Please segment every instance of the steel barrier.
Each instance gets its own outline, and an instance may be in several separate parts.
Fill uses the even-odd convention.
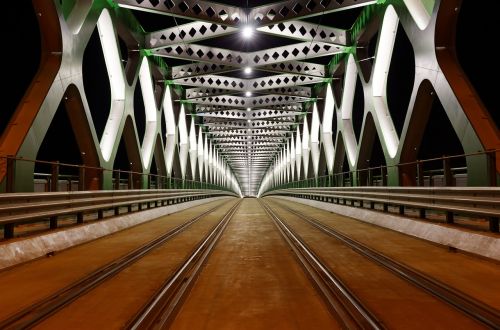
[[[113,190],[63,192],[21,193],[10,193],[0,194],[0,224],[4,230],[4,239],[13,238],[16,225],[30,223],[49,221],[50,230],[58,227],[58,217],[63,216],[76,215],[76,224],[83,223],[83,214],[97,213],[97,219],[103,219],[105,210],[114,210],[113,215],[120,215],[120,207],[127,207],[127,212],[131,212],[135,204],[138,210],[142,210],[144,206],[147,208],[171,205],[194,200],[218,196],[232,196],[239,197],[235,193],[222,190],[202,190],[198,189],[188,190],[144,189],[146,190]]]
[[[405,208],[411,208],[418,209],[420,218],[426,218],[426,210],[440,211],[445,213],[447,223],[454,223],[454,214],[487,218],[489,222],[489,230],[493,232],[499,232],[500,204],[500,188],[493,187],[377,187],[326,187],[322,188],[298,188],[278,189],[267,192],[261,196],[278,195],[289,196],[339,204],[349,204],[354,207],[357,202],[362,208],[368,202],[370,209],[375,209],[376,204],[382,205],[383,212],[387,212],[390,205],[398,207],[401,215],[405,215]]]

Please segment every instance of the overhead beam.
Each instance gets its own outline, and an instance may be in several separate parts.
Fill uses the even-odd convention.
[[[309,101],[312,99],[298,96],[288,96],[274,95],[270,94],[270,95],[259,96],[253,97],[244,97],[228,95],[209,97],[196,98],[190,100],[188,102],[202,105],[215,106],[232,106],[242,108],[258,106],[262,106],[263,105],[267,106],[278,105],[295,104]]]
[[[239,67],[266,65],[291,60],[302,60],[317,57],[330,56],[344,51],[344,47],[339,45],[334,45],[322,42],[311,41],[313,42],[304,42],[252,52],[241,52],[221,48],[205,46],[196,44],[182,44],[174,45],[159,49],[152,49],[152,54],[158,56],[211,63],[221,65],[227,65]]]
[[[249,111],[241,109],[227,109],[222,111],[214,111],[198,112],[194,115],[201,117],[208,118],[206,117],[217,118],[240,119],[263,119],[280,117],[287,116],[296,116],[301,115],[306,113],[304,112],[295,111],[275,110],[253,110]]]
[[[292,123],[294,122],[287,122],[283,123],[277,122],[263,122],[258,125],[256,124],[258,123],[244,123],[228,122],[227,124],[215,123],[209,123],[205,124],[206,126],[219,127],[228,127],[241,128],[245,128],[252,129],[250,128],[271,127],[276,126],[280,128],[290,129],[290,125],[294,124]]]
[[[276,138],[272,140],[270,139],[262,140],[256,141],[258,140],[240,141],[222,141],[217,143],[217,144],[225,147],[246,145],[249,143],[255,146],[256,145],[265,146],[281,144],[285,144],[286,143],[283,138]]]
[[[317,77],[325,77],[325,66],[323,65],[310,62],[300,61],[286,61],[288,62],[268,64],[258,66],[254,66],[254,69],[261,71],[266,71],[276,73],[287,73],[297,75],[303,75]],[[219,74],[242,69],[231,65],[226,65],[205,63],[201,63],[197,63],[174,66],[171,69],[171,78],[176,79],[190,77],[194,77],[209,74]]]
[[[224,73],[240,69],[240,68],[232,66],[218,64],[202,63],[196,63],[174,66],[171,69],[171,78],[176,79],[190,77],[202,76],[208,74],[217,74]]]
[[[346,30],[310,23],[304,21],[292,20],[294,21],[281,22],[277,24],[274,24],[257,28],[258,31],[271,35],[289,38],[301,41],[312,41],[312,40],[346,46],[350,44],[349,35]]]
[[[207,75],[195,77],[183,78],[173,80],[173,83],[180,85],[187,86],[210,88],[224,89],[232,91],[241,91],[239,92],[249,91],[253,92],[279,88],[293,87],[297,86],[314,84],[319,83],[324,81],[324,78],[292,74],[281,74],[277,75],[252,79],[246,79],[229,77],[217,75]]]
[[[289,111],[299,112],[306,113],[303,109],[304,105],[308,105],[303,103],[297,104],[278,105],[268,106],[255,106],[251,107],[252,111],[257,110],[280,111],[284,110]],[[195,107],[196,112],[208,112],[212,111],[213,112],[221,111],[242,110],[234,107],[220,106],[212,106],[198,105],[198,103]]]
[[[208,1],[198,0],[176,0],[154,1],[122,0],[114,0],[120,7],[149,12],[158,14],[181,17],[190,19],[197,20],[230,26],[237,26],[243,23],[247,23],[247,15],[242,8]]]
[[[226,5],[208,1],[198,0],[176,0],[154,1],[122,0],[114,0],[120,7],[166,15],[179,17],[236,27],[246,24],[250,24],[256,27],[274,24],[281,22],[293,20],[300,18],[326,14],[337,11],[375,4],[378,0],[305,0],[283,1],[267,5],[255,7],[247,15],[244,8]]]
[[[303,97],[310,98],[312,94],[310,87],[294,86],[288,87],[274,88],[263,91],[258,90],[253,92],[258,93],[272,94],[286,96],[298,96]],[[210,88],[202,87],[200,88],[190,88],[186,89],[186,99],[189,99],[201,97],[216,96],[229,95],[239,92],[236,90],[231,90],[219,88]]]
[[[226,35],[237,32],[237,28],[211,23],[197,21],[197,22],[188,23],[146,34],[145,39],[146,48],[154,49],[158,49],[170,46],[176,44],[190,43],[207,39]]]
[[[260,70],[279,73],[290,73],[296,75],[307,75],[317,77],[325,77],[326,73],[326,69],[324,65],[314,63],[310,62],[291,60],[293,61],[288,61],[279,63],[275,63],[261,66],[255,67],[255,69]]]
[[[257,26],[269,25],[291,20],[295,20],[299,18],[315,16],[362,6],[366,6],[371,4],[375,4],[378,0],[296,0],[292,1],[283,1],[267,5],[256,7],[251,10],[248,16],[248,23]]]

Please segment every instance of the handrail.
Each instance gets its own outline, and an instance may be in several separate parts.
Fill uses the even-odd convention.
[[[269,189],[297,188],[304,187],[337,186],[345,186],[346,181],[351,186],[373,186],[375,177],[381,180],[376,183],[382,183],[383,187],[387,185],[387,178],[389,169],[398,168],[406,168],[410,166],[415,166],[416,179],[414,178],[417,186],[424,186],[424,179],[435,178],[437,174],[443,175],[443,180],[446,181],[450,179],[446,177],[448,174],[467,172],[467,167],[450,167],[450,160],[460,158],[484,155],[488,156],[491,163],[490,166],[493,170],[489,173],[484,174],[490,176],[489,180],[491,186],[496,186],[496,154],[500,153],[500,149],[492,149],[483,151],[458,155],[453,155],[396,164],[392,165],[378,166],[363,168],[313,177],[289,182],[274,186]],[[444,168],[423,170],[423,164],[441,160]],[[360,178],[362,174],[367,175],[363,183]],[[444,182],[445,186],[450,186],[452,182]],[[366,182],[366,185],[361,184]]]
[[[76,215],[76,224],[83,223],[83,213],[97,213],[97,219],[103,219],[105,210],[113,210],[114,215],[120,215],[120,207],[127,207],[127,212],[132,212],[132,207],[136,205],[138,210],[142,210],[144,205],[148,208],[176,204],[188,201],[218,196],[230,196],[239,197],[235,193],[223,190],[164,190],[158,190],[98,191],[59,192],[49,193],[18,193],[0,194],[0,223],[4,228],[4,238],[13,238],[16,225],[30,222],[43,222],[49,220],[50,229],[58,228],[58,216]]]
[[[212,183],[180,178],[152,173],[144,173],[131,170],[109,169],[92,166],[28,159],[20,157],[10,156],[0,156],[0,160],[5,160],[7,164],[6,184],[5,191],[9,193],[14,192],[14,163],[19,161],[28,162],[36,164],[50,165],[51,169],[51,173],[33,173],[34,177],[45,177],[47,181],[47,186],[44,191],[58,191],[58,184],[60,180],[69,181],[78,182],[78,190],[88,190],[85,181],[90,172],[92,176],[101,180],[106,172],[111,172],[112,185],[114,190],[118,190],[123,189],[123,182],[128,189],[146,188],[150,189],[154,186],[156,188],[179,188],[184,189],[188,188],[230,190],[223,186]],[[69,174],[60,174],[59,171],[65,168],[72,170],[79,173]],[[100,187],[95,187],[92,189],[102,189],[102,182],[100,182]],[[72,178],[77,178],[77,180],[73,181]]]
[[[459,214],[476,217],[486,217],[489,222],[489,231],[494,232],[499,232],[500,205],[500,188],[493,187],[369,187],[318,187],[314,188],[292,188],[278,189],[266,192],[262,196],[281,195],[309,199],[332,203],[347,205],[348,200],[353,207],[356,203],[363,208],[365,202],[370,204],[370,209],[375,209],[375,204],[381,204],[384,212],[388,212],[388,205],[398,206],[400,215],[405,215],[405,208],[411,208],[418,209],[420,218],[426,218],[426,210],[445,212],[447,223],[452,224],[454,220],[454,215]]]

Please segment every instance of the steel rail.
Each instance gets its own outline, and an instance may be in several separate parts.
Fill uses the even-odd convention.
[[[295,210],[281,203],[274,201],[280,207],[297,216],[316,228],[330,236],[332,236],[347,245],[355,251],[371,260],[389,270],[401,278],[422,289],[441,300],[447,303],[476,320],[491,328],[496,329],[500,329],[500,312],[496,309],[462,292],[426,275],[419,271],[397,261],[375,250],[360,242],[355,240],[324,224],[312,217]]]
[[[154,249],[165,243],[173,237],[182,232],[197,221],[221,207],[225,203],[221,203],[177,226],[158,237],[144,244],[125,255],[99,268],[83,278],[71,284],[49,296],[18,312],[1,321],[0,322],[0,329],[25,329],[30,328],[69,304],[89,291],[115,275],[141,258]]]
[[[227,212],[219,223],[214,228],[194,250],[184,262],[176,271],[162,286],[146,305],[134,317],[125,328],[129,329],[160,329],[167,328],[175,318],[177,312],[202,269],[202,267],[208,258],[230,220],[241,203],[241,200]]]
[[[306,245],[282,219],[265,203],[259,200],[265,211],[274,222],[285,240],[292,249],[310,278],[325,300],[329,308],[337,319],[341,322],[343,327],[349,329],[384,329],[382,322],[375,317],[336,275],[331,272],[328,268]]]

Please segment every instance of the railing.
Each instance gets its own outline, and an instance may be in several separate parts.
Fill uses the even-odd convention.
[[[426,218],[426,211],[431,210],[445,213],[446,223],[454,223],[454,215],[462,215],[487,218],[489,222],[489,230],[493,232],[499,232],[500,202],[500,188],[488,187],[362,187],[346,187],[332,188],[325,187],[321,188],[297,188],[279,189],[268,192],[262,195],[281,195],[314,200],[331,203],[363,207],[369,206],[373,210],[377,204],[382,206],[383,212],[388,212],[390,206],[395,206],[401,215],[405,215],[405,208],[418,209],[420,218]]]
[[[226,187],[211,183],[198,181],[151,173],[147,174],[135,171],[105,169],[105,168],[46,161],[24,159],[9,156],[5,157],[0,156],[0,161],[6,162],[5,188],[5,192],[16,192],[16,181],[15,169],[18,162],[32,163],[33,166],[37,165],[46,168],[44,172],[35,172],[33,178],[33,191],[40,192],[75,191],[98,190],[103,189],[103,182],[106,177],[110,177],[111,187],[113,190],[148,189],[207,189],[230,190]]]
[[[238,196],[231,192],[220,190],[202,190],[198,189],[182,190],[148,189],[150,190],[92,191],[62,192],[19,193],[0,194],[0,225],[4,230],[4,238],[14,238],[14,229],[20,224],[48,222],[50,230],[57,228],[61,216],[69,216],[76,219],[76,224],[84,223],[84,215],[95,214],[98,221],[108,214],[104,211],[111,211],[111,215],[120,215],[126,208],[126,212],[132,212],[134,207],[139,211],[146,208],[158,207],[206,198],[220,196]]]
[[[125,211],[130,213],[134,209],[141,210],[145,207],[149,208],[174,204],[197,199],[226,195],[233,196],[238,196],[226,187],[206,182],[182,179],[156,174],[145,174],[134,171],[110,170],[98,167],[32,160],[12,157],[0,157],[0,161],[6,161],[5,193],[0,195],[0,231],[3,227],[3,238],[12,238],[16,227],[23,224],[35,224],[39,227],[47,226],[51,229],[56,229],[62,222],[82,224],[84,220],[84,214],[88,218],[93,216],[97,220],[101,219],[106,215],[117,215]],[[16,169],[20,162],[30,165],[31,169],[26,171],[27,175],[33,174],[32,182],[34,192],[15,192],[16,182]],[[34,174],[32,168],[39,170]],[[25,182],[31,179],[21,178]]]
[[[347,171],[290,182],[275,186],[271,189],[322,187],[368,186],[388,186],[388,182],[389,172],[396,170],[398,171],[400,184],[404,186],[467,186],[467,167],[460,166],[452,167],[452,163],[467,157],[487,156],[488,162],[488,169],[485,169],[484,174],[489,186],[497,186],[496,157],[500,149],[467,154],[448,156],[424,160],[418,160],[413,162],[401,163],[396,165],[382,166],[364,168],[352,171]]]
[[[261,195],[284,195],[333,203],[356,205],[362,207],[369,205],[372,210],[377,205],[381,205],[384,212],[388,212],[389,205],[395,206],[401,214],[405,214],[405,208],[412,208],[418,210],[419,218],[426,218],[427,210],[443,214],[447,223],[454,223],[454,214],[476,217],[485,218],[489,221],[489,230],[493,232],[499,232],[500,202],[500,189],[492,187],[497,185],[498,175],[496,169],[496,157],[500,151],[499,149],[476,153],[443,157],[398,164],[399,165],[373,167],[291,182],[276,186]],[[453,163],[462,158],[487,156],[487,167],[483,173],[489,187],[466,187],[468,178],[467,168],[462,166],[451,167]],[[388,183],[389,172],[399,174],[399,182],[403,187],[390,187]]]

